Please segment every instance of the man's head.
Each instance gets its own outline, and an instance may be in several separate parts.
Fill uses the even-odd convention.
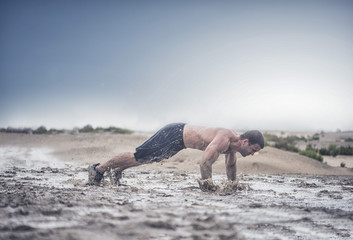
[[[250,130],[252,131],[248,131],[241,135],[240,136],[242,142],[241,147],[239,151],[241,154],[241,155],[245,157],[251,154],[252,155],[256,152],[263,148],[264,148],[264,138],[261,132],[257,130]]]

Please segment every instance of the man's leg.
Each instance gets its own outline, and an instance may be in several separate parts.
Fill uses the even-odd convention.
[[[91,165],[88,170],[89,172],[89,184],[94,185],[99,185],[103,177],[104,172],[105,172],[109,169],[117,169],[118,171],[118,175],[120,175],[116,181],[117,183],[120,177],[121,179],[121,172],[126,169],[132,167],[137,166],[142,164],[137,161],[136,161],[135,157],[133,153],[122,153],[103,164],[102,165],[98,164]]]
[[[133,153],[122,153],[118,155],[105,163],[97,167],[98,171],[102,173],[102,174],[109,169],[113,169],[117,168],[121,171],[131,167],[137,166],[142,164],[137,161],[136,161],[135,157]]]

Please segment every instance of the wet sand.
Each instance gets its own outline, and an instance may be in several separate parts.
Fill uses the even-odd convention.
[[[58,158],[58,153],[35,141],[24,146],[20,139],[12,144],[0,146],[1,157],[0,174],[0,239],[159,239],[352,239],[353,235],[353,175],[338,175],[282,174],[257,173],[241,171],[238,177],[239,183],[246,187],[232,192],[205,192],[200,189],[197,181],[199,174],[194,168],[186,169],[179,166],[183,161],[184,155],[161,164],[152,164],[130,169],[124,172],[121,187],[110,185],[109,178],[105,178],[102,186],[87,186],[87,164],[83,164],[81,160],[74,160],[67,158]],[[222,186],[226,179],[224,172],[215,171],[213,178],[215,184]],[[65,151],[61,144],[59,141],[57,151]],[[79,148],[74,143],[68,151]],[[75,157],[82,156],[77,151]]]
[[[248,184],[249,188],[226,195],[221,193],[203,192],[199,189],[196,180],[199,176],[195,174],[176,173],[172,171],[127,171],[122,181],[123,186],[111,186],[107,180],[102,187],[86,186],[86,170],[81,168],[44,168],[37,170],[13,167],[0,173],[1,196],[0,233],[2,239],[92,239],[96,238],[107,239],[295,239],[348,239],[352,236],[353,216],[353,179],[340,176],[326,176],[322,177],[297,175],[288,176],[248,175],[240,176],[239,181]],[[224,175],[217,174],[213,180],[219,184],[224,180]]]

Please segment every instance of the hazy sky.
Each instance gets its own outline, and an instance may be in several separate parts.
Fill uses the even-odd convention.
[[[34,1],[0,0],[0,127],[36,127],[40,125],[59,128],[81,127],[87,124],[106,127],[112,125],[138,130],[152,131],[170,122],[179,122],[242,129],[317,131],[353,130],[353,1],[288,1],[195,1],[191,0],[131,1]]]

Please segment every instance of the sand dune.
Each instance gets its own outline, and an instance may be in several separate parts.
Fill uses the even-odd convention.
[[[300,174],[323,175],[353,175],[353,169],[349,168],[333,167],[310,158],[295,153],[284,151],[270,147],[266,147],[256,155],[244,158],[239,154],[237,154],[237,172],[246,174],[248,173],[259,174]],[[201,151],[189,150],[185,150],[177,156],[163,162],[163,166],[188,171],[199,171],[198,161],[201,159],[202,153]],[[220,157],[213,166],[213,171],[219,173],[225,173],[224,157],[220,155]]]

